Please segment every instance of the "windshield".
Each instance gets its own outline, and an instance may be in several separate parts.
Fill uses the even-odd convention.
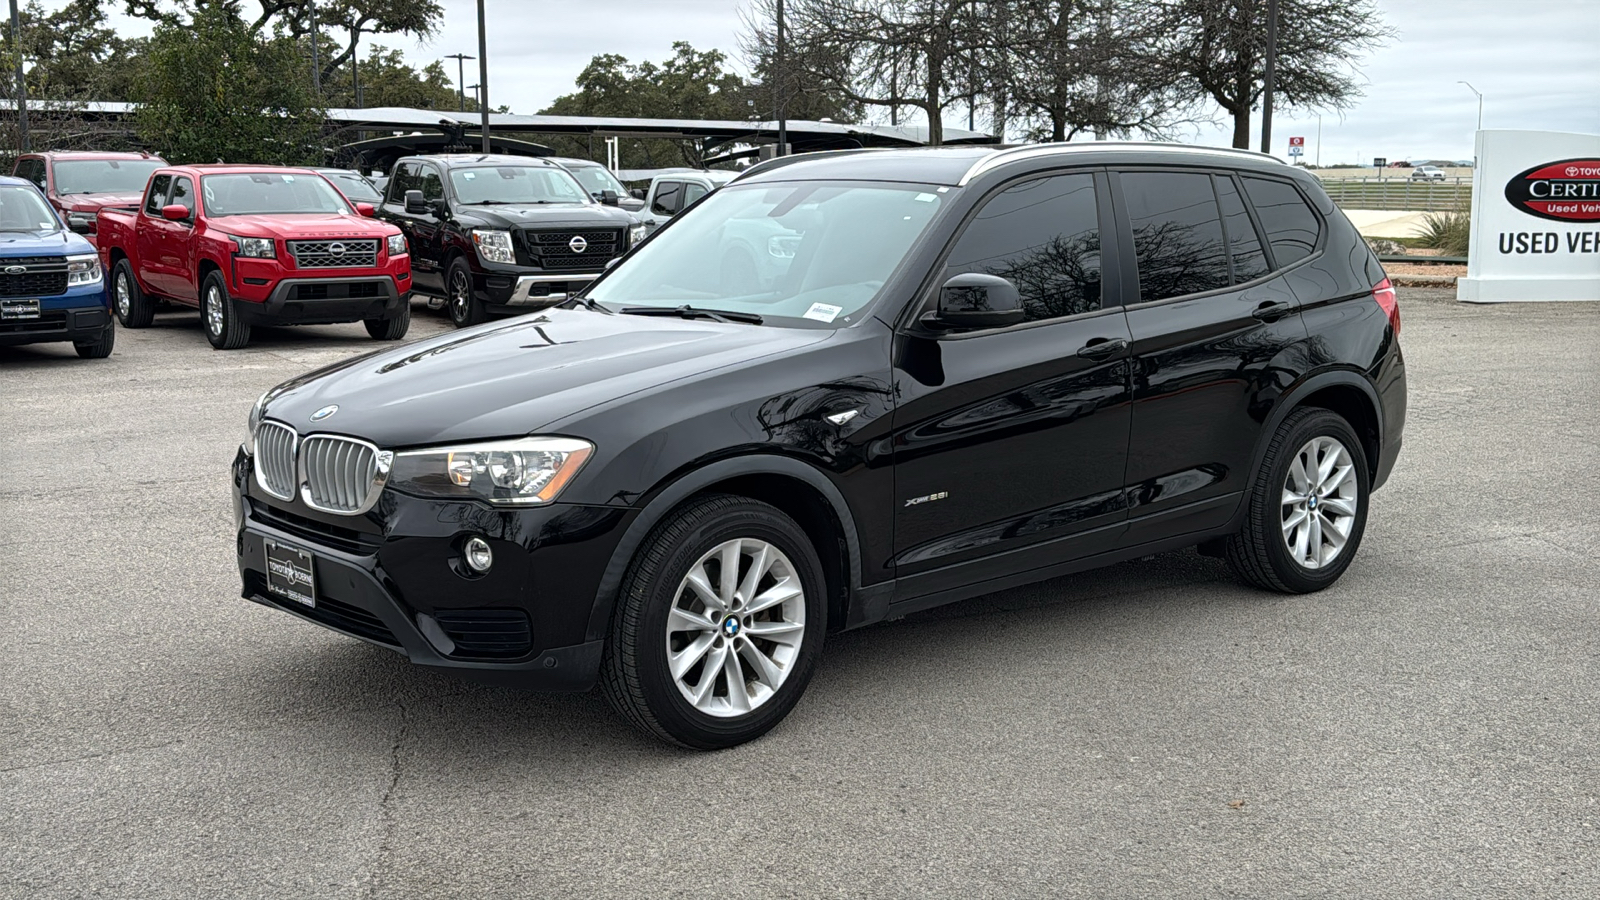
[[[589,196],[567,171],[553,166],[482,166],[451,170],[450,177],[459,203],[463,205],[490,203],[515,204],[563,203],[589,203]]]
[[[58,194],[139,193],[143,191],[151,174],[166,164],[160,159],[139,159],[135,160],[59,160],[54,163],[55,189]]]
[[[59,230],[60,225],[53,211],[40,194],[33,187],[18,185],[0,185],[0,232],[27,232]]]
[[[315,175],[284,173],[251,173],[244,174],[210,175],[202,177],[202,194],[207,214],[213,216],[271,214],[301,214],[306,213],[349,214],[346,200],[323,178]]]
[[[367,202],[376,204],[382,202],[382,196],[368,180],[358,174],[343,172],[325,172],[324,175],[331,180],[338,189],[352,202]]]
[[[944,195],[918,185],[814,182],[765,186],[732,186],[718,191],[645,243],[619,267],[587,291],[587,296],[614,309],[633,306],[674,307],[685,305],[792,320],[781,324],[846,324],[871,301],[940,208]]]
[[[599,166],[574,166],[569,170],[592,196],[598,197],[605,191],[609,190],[614,192],[620,197],[628,196],[628,192],[609,170]]]

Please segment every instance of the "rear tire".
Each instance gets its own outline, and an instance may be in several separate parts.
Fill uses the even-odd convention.
[[[1259,588],[1286,593],[1307,593],[1322,590],[1337,581],[1353,560],[1364,532],[1370,480],[1364,448],[1355,432],[1342,417],[1325,409],[1308,407],[1292,411],[1274,433],[1251,490],[1245,527],[1225,541],[1225,553],[1230,566],[1241,579]]]
[[[688,748],[707,750],[726,748],[755,739],[777,725],[798,702],[820,659],[826,626],[825,577],[809,537],[792,519],[768,504],[733,495],[712,495],[689,503],[658,526],[637,551],[620,591],[601,669],[601,685],[607,700],[626,720],[645,733]],[[738,571],[728,580],[722,576],[730,565]]]
[[[201,293],[201,320],[208,340],[215,350],[232,350],[242,348],[249,342],[252,327],[240,318],[220,272],[213,271],[204,280]]]
[[[455,327],[464,328],[483,323],[488,317],[484,303],[473,294],[471,268],[464,258],[458,256],[448,267],[445,280],[447,313]]]
[[[369,319],[362,321],[370,337],[380,341],[395,341],[404,338],[408,331],[411,319],[411,312],[408,298],[401,303],[401,313],[389,319]]]
[[[86,359],[103,359],[109,357],[113,351],[115,340],[115,322],[108,322],[98,339],[85,342],[74,342],[74,347],[79,357]]]
[[[135,276],[130,262],[126,258],[117,262],[112,272],[112,295],[114,311],[119,322],[126,328],[144,328],[152,323],[155,311],[155,305],[151,298],[142,291]]]

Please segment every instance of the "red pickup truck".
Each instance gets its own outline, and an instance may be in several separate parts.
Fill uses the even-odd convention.
[[[396,226],[372,219],[372,206],[351,202],[320,174],[307,169],[225,165],[167,166],[154,172],[136,210],[103,209],[98,216],[98,248],[106,271],[110,273],[113,310],[124,327],[139,328],[151,323],[157,298],[199,308],[208,341],[217,349],[237,349],[248,342],[252,325],[326,324],[362,321],[372,338],[388,341],[403,338],[410,324],[411,262],[405,237]]]

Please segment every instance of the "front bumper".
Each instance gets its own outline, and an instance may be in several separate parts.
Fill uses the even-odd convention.
[[[503,267],[503,270],[475,272],[473,279],[474,294],[492,313],[521,312],[558,303],[577,293],[599,276],[601,272],[548,272],[540,270],[531,273]]]
[[[630,510],[560,505],[507,511],[482,504],[424,500],[388,491],[370,513],[352,518],[319,513],[299,503],[268,499],[254,483],[252,459],[242,447],[233,466],[233,500],[243,597],[404,654],[415,664],[458,672],[477,679],[547,690],[584,691],[596,683],[604,635],[590,633],[590,621],[601,576],[633,514]],[[266,540],[309,552],[314,560],[315,608],[270,593],[266,587]],[[527,638],[513,652],[488,655],[467,645],[450,623],[509,618],[525,623]],[[484,576],[470,576],[459,563],[460,544],[472,534],[485,538],[494,550],[495,566]]]
[[[278,281],[265,298],[257,302],[245,302],[235,305],[242,318],[252,324],[268,325],[345,323],[370,319],[390,319],[400,316],[409,300],[409,291],[401,289],[394,278],[387,275],[329,278],[286,278]]]
[[[96,340],[112,325],[108,298],[103,281],[98,285],[71,288],[63,295],[39,298],[37,315],[20,314],[21,308],[15,305],[19,300],[25,302],[36,298],[7,298],[0,301],[0,314],[0,347],[49,342],[87,342]]]

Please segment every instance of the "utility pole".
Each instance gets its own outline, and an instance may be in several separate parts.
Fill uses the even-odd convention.
[[[359,109],[363,107],[362,93],[359,78],[359,29],[355,35],[355,44],[353,48],[351,57],[352,67],[352,87],[353,99],[355,108]]]
[[[1273,108],[1274,78],[1277,32],[1277,14],[1278,4],[1277,0],[1268,0],[1268,26],[1265,65],[1262,136],[1261,153],[1271,153],[1271,133]]]
[[[312,68],[312,79],[314,91],[320,100],[321,94],[319,42],[316,13],[315,0],[306,0],[310,18],[310,33]]]
[[[490,132],[488,98],[489,94],[487,71],[486,33],[484,0],[477,0],[479,47],[480,89],[479,98],[482,145],[482,152],[486,154],[490,153]]]
[[[20,152],[25,153],[30,152],[31,146],[27,113],[27,93],[24,68],[18,5],[17,0],[10,0],[10,19],[14,51],[16,55],[16,102],[19,119],[20,141]]]
[[[1322,129],[1322,118],[1320,114],[1318,117],[1317,144],[1316,165],[1320,170],[1320,148]]]
[[[458,111],[464,112],[464,98],[465,94],[464,75],[464,61],[469,60],[475,60],[476,57],[459,53],[451,55],[448,55],[443,58],[458,60]]]
[[[786,156],[787,135],[785,103],[782,87],[784,76],[784,0],[777,0],[776,11],[776,37],[774,69],[774,85],[775,105],[778,127],[777,147],[774,156]]]

